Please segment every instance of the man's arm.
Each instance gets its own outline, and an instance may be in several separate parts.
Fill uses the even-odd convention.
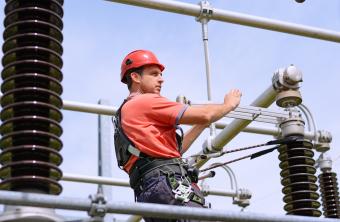
[[[193,106],[191,106],[187,108],[182,116],[179,121],[179,124],[187,124],[191,125],[200,124],[206,125],[216,121],[223,117],[224,116],[231,111],[232,111],[238,106],[240,102],[241,93],[238,89],[234,89],[229,92],[229,93],[225,95],[223,104],[210,104],[199,106],[191,107]]]

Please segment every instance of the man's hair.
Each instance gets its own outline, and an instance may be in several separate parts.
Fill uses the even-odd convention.
[[[141,76],[142,76],[144,68],[143,66],[141,67],[140,67],[133,69],[127,71],[126,78],[127,85],[129,90],[131,89],[132,83],[131,73],[135,72],[136,73],[140,75]]]

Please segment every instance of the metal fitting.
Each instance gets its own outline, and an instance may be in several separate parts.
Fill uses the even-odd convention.
[[[199,16],[196,19],[196,21],[201,22],[208,22],[212,16],[213,14],[213,9],[210,4],[207,0],[202,0],[199,4],[201,8]]]
[[[296,109],[287,109],[289,112],[289,117],[285,119],[282,119],[280,124],[279,125],[279,126],[281,130],[281,136],[284,137],[295,135],[304,135],[304,129],[305,123],[301,117],[301,116],[300,112]]]
[[[233,199],[233,204],[235,204],[239,206],[244,208],[250,205],[250,201],[249,201],[252,196],[252,193],[247,189],[242,189],[242,188],[238,190],[238,195],[234,198]]]
[[[302,98],[300,93],[298,89],[300,88],[299,83],[303,81],[302,78],[302,73],[296,66],[292,65],[291,65],[286,68],[281,68],[277,70],[274,74],[272,79],[272,83],[274,88],[278,93],[276,100],[277,105],[281,107],[290,107],[299,105],[302,101]]]
[[[323,130],[319,130],[318,132],[317,130],[318,139],[315,144],[315,147],[316,151],[321,152],[325,152],[329,150],[330,148],[330,144],[329,144],[332,140],[332,136],[330,132]]]
[[[320,167],[320,169],[323,173],[330,172],[332,169],[332,162],[331,158],[327,155],[323,153],[322,153],[317,160],[317,162],[316,167]]]
[[[91,207],[89,211],[88,210],[88,215],[92,217],[104,217],[107,211],[106,206],[107,201],[106,201],[105,197],[102,193],[98,193],[94,195],[90,195],[89,197],[91,201]]]
[[[215,153],[220,152],[220,150],[216,150],[214,146],[213,145],[212,141],[214,137],[215,136],[209,136],[205,142],[204,142],[202,146],[203,150],[203,153],[206,154]]]
[[[300,88],[299,83],[303,81],[302,78],[302,73],[296,66],[292,65],[291,65],[286,68],[280,68],[276,71],[275,72],[272,81],[274,88],[278,90],[284,90],[291,89],[296,90]]]

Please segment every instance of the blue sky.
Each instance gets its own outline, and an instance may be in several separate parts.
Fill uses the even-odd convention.
[[[119,82],[120,62],[128,52],[137,49],[148,49],[155,52],[159,59],[166,67],[164,74],[165,81],[162,94],[173,101],[180,94],[187,96],[190,100],[207,100],[203,46],[201,35],[201,25],[192,17],[102,1],[66,0],[64,6],[64,36],[63,99],[96,104],[100,98],[108,99],[113,106],[118,107],[128,93],[126,86]],[[209,40],[212,74],[212,96],[214,101],[222,103],[224,94],[232,88],[240,88],[243,93],[241,105],[247,105],[270,86],[273,72],[278,68],[294,64],[302,70],[304,81],[301,85],[301,92],[304,102],[311,110],[319,128],[332,132],[333,140],[330,154],[334,161],[333,168],[339,176],[340,163],[339,95],[340,45],[336,43],[302,37],[214,21],[209,21]],[[293,0],[254,0],[211,0],[212,7],[333,30],[340,30],[340,2],[336,0],[321,1],[309,0],[300,5]],[[236,174],[239,186],[251,190],[253,194],[250,205],[246,210],[252,212],[278,214],[284,215],[277,154],[274,152],[256,160],[246,160],[230,165]],[[64,161],[61,167],[65,173],[97,175],[97,115],[64,111],[64,119],[62,123],[64,130],[63,138],[64,146],[62,152]],[[96,192],[96,186],[66,182],[62,182],[64,189],[62,196],[86,197],[90,194]],[[269,141],[272,137],[242,133],[227,146],[234,148]],[[217,170],[217,176],[208,181],[211,188],[230,189],[228,177],[222,170]],[[229,210],[241,210],[232,204],[231,198],[207,197],[214,208]],[[129,189],[114,187],[113,200],[133,201],[133,195]],[[201,148],[201,144],[208,135],[207,130],[192,147],[190,153],[197,153]],[[114,167],[114,177],[127,179],[127,175]],[[221,162],[242,156],[243,152],[216,160]],[[197,1],[190,0],[185,2],[196,4]],[[4,8],[5,2],[1,1],[0,6]],[[76,213],[66,212],[71,215]]]

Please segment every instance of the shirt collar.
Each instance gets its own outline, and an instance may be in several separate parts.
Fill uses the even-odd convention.
[[[134,92],[130,93],[130,94],[127,99],[128,100],[132,99],[133,98],[142,94],[141,92],[137,91],[138,92]]]

